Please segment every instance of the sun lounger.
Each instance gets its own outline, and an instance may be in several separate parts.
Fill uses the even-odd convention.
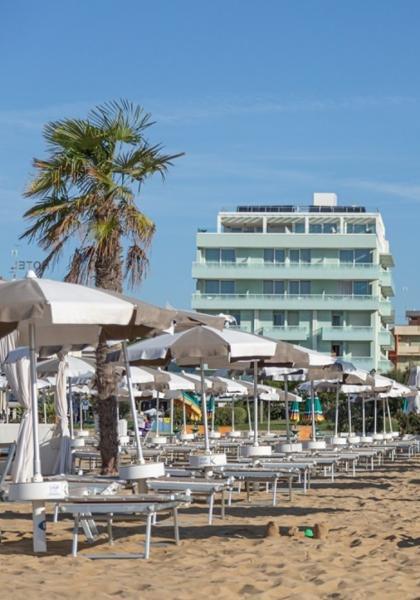
[[[0,446],[0,500],[2,499],[5,493],[5,488],[6,480],[10,472],[14,457],[16,448],[16,444],[14,443],[1,443]]]
[[[177,513],[179,506],[189,503],[190,499],[188,495],[179,495],[162,496],[156,495],[77,497],[67,499],[60,505],[60,511],[72,515],[74,520],[72,547],[72,555],[76,558],[78,551],[78,542],[79,528],[86,519],[92,519],[92,515],[105,515],[107,520],[108,540],[111,546],[113,542],[112,527],[115,515],[122,515],[127,517],[146,518],[146,532],[144,544],[144,554],[117,554],[97,555],[89,554],[87,558],[149,558],[152,532],[152,526],[157,514],[171,512],[173,517],[174,535],[175,544],[179,544],[179,531]]]
[[[293,479],[297,478],[297,473],[295,469],[291,468],[286,469],[250,467],[244,466],[237,466],[234,464],[228,464],[214,469],[222,472],[226,475],[233,476],[235,480],[246,483],[247,500],[250,501],[250,494],[251,484],[265,483],[272,486],[272,505],[276,507],[278,480],[286,480],[288,487],[288,491],[289,499],[292,500],[292,485]],[[228,504],[230,507],[231,501],[231,493],[230,491]]]

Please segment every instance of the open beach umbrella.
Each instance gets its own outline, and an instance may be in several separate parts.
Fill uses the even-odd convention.
[[[210,447],[207,417],[206,390],[204,372],[205,364],[216,363],[223,368],[231,362],[246,360],[254,361],[254,383],[257,387],[257,361],[265,357],[270,357],[275,351],[275,342],[250,334],[231,329],[225,329],[221,331],[205,326],[199,326],[182,333],[171,335],[167,334],[133,344],[128,351],[130,363],[149,363],[166,364],[173,360],[180,366],[200,366],[202,408],[206,454],[210,454]],[[258,424],[256,428],[254,442],[258,446]]]

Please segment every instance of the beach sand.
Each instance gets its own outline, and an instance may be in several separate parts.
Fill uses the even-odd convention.
[[[383,599],[413,600],[420,597],[420,457],[410,461],[399,459],[373,472],[359,472],[356,478],[341,475],[334,484],[325,479],[317,479],[307,495],[296,493],[291,504],[282,494],[277,508],[269,507],[269,498],[262,493],[253,497],[253,504],[245,505],[237,496],[224,521],[217,518],[213,526],[206,525],[207,507],[197,504],[180,516],[182,543],[178,547],[169,542],[173,530],[166,522],[154,530],[154,541],[169,543],[152,546],[150,560],[86,560],[87,553],[111,552],[104,534],[100,544],[88,546],[81,535],[79,558],[71,558],[71,520],[63,520],[56,524],[48,523],[49,552],[46,556],[36,557],[32,554],[31,522],[27,506],[1,505],[0,523],[4,538],[0,546],[0,599],[56,598],[60,599],[145,598],[150,600],[213,598],[254,598],[307,600],[321,598],[338,600]],[[120,522],[114,528],[115,542],[112,552],[139,552],[145,526],[132,522]],[[264,538],[265,527],[270,520],[282,530],[295,526],[302,528],[320,523],[327,525],[330,530],[327,538],[322,540],[282,535]]]

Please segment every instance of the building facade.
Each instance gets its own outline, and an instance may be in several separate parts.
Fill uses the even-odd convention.
[[[387,352],[393,347],[393,337],[389,327],[393,321],[391,268],[394,264],[381,215],[358,206],[338,206],[336,194],[314,194],[314,204],[308,207],[286,205],[264,206],[238,206],[235,211],[223,211],[218,214],[216,232],[198,231],[196,242],[196,256],[192,271],[197,286],[191,302],[194,309],[212,314],[223,313],[233,314],[242,330],[296,343],[349,360],[360,368],[385,372],[392,368]]]
[[[406,311],[407,324],[394,326],[393,331],[395,342],[395,346],[390,354],[390,358],[397,369],[404,370],[413,366],[420,366],[420,311]]]

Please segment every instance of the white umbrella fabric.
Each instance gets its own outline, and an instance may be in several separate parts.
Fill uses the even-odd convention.
[[[133,344],[128,350],[129,362],[166,364],[172,360],[183,366],[200,366],[202,411],[205,436],[205,446],[206,454],[210,454],[210,447],[208,427],[204,370],[204,365],[214,361],[224,366],[231,362],[242,360],[251,360],[257,361],[263,358],[268,358],[274,354],[276,345],[273,341],[250,334],[228,329],[221,331],[205,326],[199,326],[182,333],[172,335],[168,334]],[[255,387],[257,384],[257,362],[254,363],[254,371]],[[254,442],[258,446],[258,425],[256,428]]]

